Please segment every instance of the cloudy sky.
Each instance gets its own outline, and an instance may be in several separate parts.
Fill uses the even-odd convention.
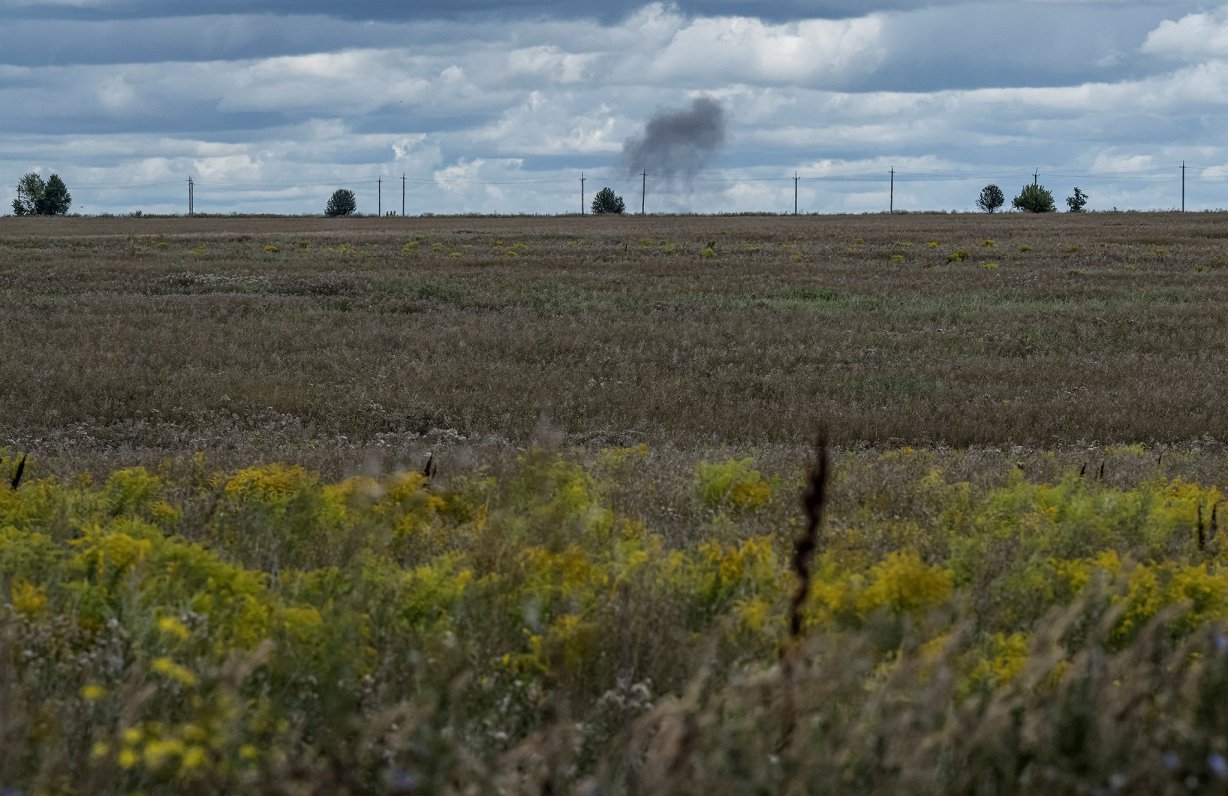
[[[1092,197],[1088,209],[1179,207],[1184,160],[1188,209],[1228,207],[1228,7],[1162,0],[1016,0],[1010,3],[889,0],[689,0],[677,2],[510,0],[308,1],[268,0],[0,0],[0,196],[8,207],[18,177],[30,170],[64,177],[79,212],[185,212],[187,177],[195,179],[198,212],[320,213],[334,187],[354,189],[362,212],[376,212],[379,178],[384,211],[400,210],[403,175],[409,212],[578,212],[583,172],[587,195],[608,184],[639,210],[641,181],[624,152],[653,117],[717,103],[726,127],[710,151],[690,152],[692,173],[679,175],[665,162],[648,164],[648,211],[792,211],[795,173],[802,212],[861,212],[887,209],[892,169],[896,210],[971,210],[981,186],[993,181],[1012,197],[1036,172],[1062,205],[1076,184]]]

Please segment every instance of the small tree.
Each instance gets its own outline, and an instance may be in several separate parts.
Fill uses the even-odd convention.
[[[1078,187],[1074,187],[1074,194],[1066,199],[1069,211],[1073,213],[1084,212],[1084,208],[1087,203],[1089,196],[1081,191]]]
[[[602,214],[606,213],[621,214],[625,212],[625,204],[623,198],[617,195],[609,187],[605,187],[596,194],[592,202],[591,209],[593,214]]]
[[[353,192],[347,189],[337,189],[332,195],[326,204],[325,215],[330,217],[341,216],[346,216],[355,212],[357,207],[356,198]]]
[[[41,198],[36,204],[38,213],[44,215],[66,215],[72,203],[72,198],[65,184],[58,174],[52,174],[47,181]]]
[[[17,198],[13,200],[12,206],[14,214],[20,216],[33,215],[37,213],[37,205],[42,196],[45,189],[45,184],[38,173],[30,172],[20,178],[16,187]]]
[[[992,184],[983,188],[976,203],[979,208],[988,213],[993,213],[1004,205],[1005,201],[1005,197],[1002,191],[997,185]]]
[[[1054,211],[1056,208],[1052,194],[1042,186],[1034,184],[1024,186],[1019,195],[1012,200],[1013,206],[1017,209],[1038,213]]]

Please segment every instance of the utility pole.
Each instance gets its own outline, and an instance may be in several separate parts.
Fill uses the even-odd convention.
[[[641,211],[641,215],[646,214],[646,169],[642,175],[642,192]]]
[[[794,181],[794,216],[798,215],[798,177],[797,172],[795,172]]]
[[[582,171],[581,180],[581,215],[585,214],[586,210],[585,205],[585,185],[586,179],[584,174]]]
[[[893,167],[890,171],[889,207],[889,214],[894,214],[894,171]]]
[[[187,180],[188,188],[188,216],[194,216],[194,183],[192,178],[190,175]]]
[[[406,177],[403,172],[403,175],[401,179],[402,183],[402,211],[401,216],[404,217],[405,215],[406,184]]]
[[[1033,185],[1035,188],[1038,184],[1038,170],[1034,170],[1034,176]]]
[[[382,216],[382,178],[377,178],[377,216]]]
[[[1181,166],[1181,206],[1182,212],[1185,212],[1185,183],[1186,167],[1184,159]]]

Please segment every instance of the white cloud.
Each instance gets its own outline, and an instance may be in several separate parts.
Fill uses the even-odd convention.
[[[845,20],[808,20],[772,26],[758,19],[743,17],[698,18],[677,32],[668,45],[654,60],[652,73],[663,78],[699,80],[708,83],[726,81],[761,83],[800,83],[832,86],[841,84],[850,77],[872,71],[885,56],[881,40],[883,25],[878,15]]]
[[[590,78],[593,73],[592,68],[598,59],[598,55],[567,53],[556,47],[545,45],[514,50],[507,55],[507,67],[511,74],[538,77],[565,84],[580,82]]]
[[[534,155],[583,155],[620,152],[625,133],[619,134],[619,121],[608,106],[590,107],[592,99],[589,95],[578,97],[573,93],[550,94],[535,90],[518,106],[506,110],[496,122],[463,134],[463,139],[484,144],[500,152]]]
[[[97,95],[100,106],[107,111],[114,113],[131,112],[137,106],[137,89],[128,81],[126,73],[122,72],[102,81],[97,90]]]
[[[1092,172],[1101,173],[1125,173],[1149,171],[1154,168],[1154,156],[1147,154],[1120,155],[1108,152],[1098,152],[1092,162],[1090,168]]]
[[[1228,56],[1228,7],[1222,7],[1216,11],[1189,14],[1177,20],[1165,20],[1147,35],[1141,49],[1146,54],[1191,61]]]
[[[248,182],[259,181],[265,178],[264,171],[260,164],[256,163],[249,154],[235,154],[220,156],[195,158],[192,162],[194,174],[199,175],[198,180],[202,182]]]
[[[504,213],[530,210],[524,204],[525,195],[532,193],[532,177],[522,172],[523,160],[514,158],[491,160],[478,158],[470,160],[462,159],[451,165],[436,170],[433,176],[436,186],[454,201],[462,202],[469,212]],[[508,207],[509,195],[521,199],[517,207]]]
[[[212,89],[219,94],[219,108],[226,110],[251,110],[328,109],[333,112],[355,112],[368,111],[390,103],[421,101],[430,94],[431,81],[414,73],[422,72],[424,64],[404,50],[379,49],[375,50],[356,50],[274,58],[239,64],[218,64],[218,69],[223,81],[215,84]]]

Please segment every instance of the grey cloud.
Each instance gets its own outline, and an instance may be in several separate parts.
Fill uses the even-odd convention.
[[[669,181],[680,181],[685,184],[710,163],[726,140],[726,113],[722,105],[714,98],[701,97],[694,99],[689,109],[667,110],[656,113],[645,125],[643,132],[627,140],[622,155],[628,170],[633,173],[648,171]]]
[[[128,20],[62,20],[16,19],[0,27],[0,62],[23,66],[51,66],[244,60],[337,51],[349,48],[411,48],[417,53],[452,52],[459,46],[485,42],[499,42],[504,31],[495,25],[477,26],[425,20],[412,23],[394,22],[374,24],[319,15],[280,16],[268,13],[140,18]]]
[[[1128,79],[1156,72],[1157,66],[1127,56],[1139,47],[1160,13],[1152,4],[1115,4],[1108,20],[1104,6],[1093,3],[1045,4],[1032,3],[1008,4],[979,2],[884,18],[884,61],[876,71],[855,80],[850,87],[861,90],[929,91],[986,87],[1051,87],[1083,82]]]
[[[194,16],[204,13],[297,15],[322,14],[347,19],[388,21],[433,19],[486,18],[521,20],[528,18],[591,19],[614,22],[624,18],[646,4],[641,0],[608,0],[604,2],[579,4],[563,0],[502,0],[496,3],[485,0],[420,0],[408,3],[390,3],[383,0],[354,0],[339,4],[331,0],[213,0],[207,3],[163,2],[156,0],[131,0],[127,2],[68,4],[0,1],[0,9],[14,17],[58,19],[131,19],[145,17]],[[759,0],[678,0],[673,3],[683,14],[694,16],[723,15],[750,16],[772,21],[812,18],[843,19],[883,11],[905,11],[942,3],[919,3],[915,0],[776,0],[770,3]]]

